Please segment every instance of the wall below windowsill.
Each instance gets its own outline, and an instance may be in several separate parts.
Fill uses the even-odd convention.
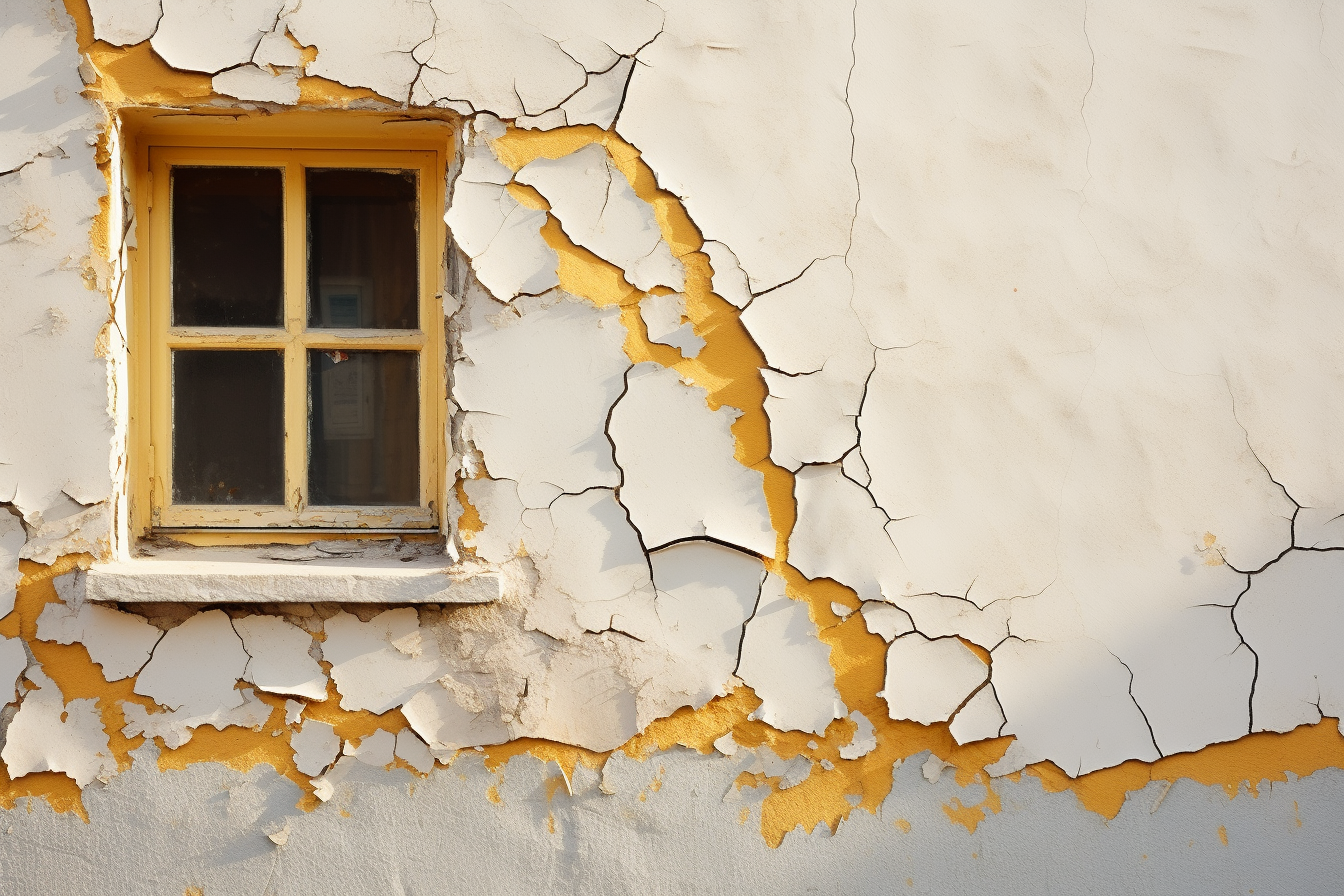
[[[98,564],[88,569],[85,600],[121,603],[175,602],[192,603],[254,603],[317,602],[393,604],[425,603],[448,604],[479,604],[499,599],[499,575],[484,568],[452,564],[446,556],[407,558],[325,557],[297,560],[268,557],[255,552],[195,549],[171,554]]]

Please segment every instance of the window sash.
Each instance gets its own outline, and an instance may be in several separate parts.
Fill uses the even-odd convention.
[[[352,150],[151,146],[149,150],[149,401],[148,492],[151,504],[151,525],[156,529],[267,529],[271,528],[433,530],[440,525],[443,413],[446,396],[442,327],[442,267],[439,247],[446,245],[442,217],[444,176],[440,154],[421,150]],[[177,327],[171,325],[171,170],[175,166],[283,168],[284,274],[283,328]],[[417,329],[308,329],[308,256],[306,168],[356,168],[413,171],[417,174],[419,325]],[[284,351],[285,432],[284,436],[285,506],[232,504],[184,505],[172,503],[172,405],[171,352],[178,348],[269,349]],[[418,505],[308,506],[309,422],[308,350],[398,350],[419,355],[419,501]]]

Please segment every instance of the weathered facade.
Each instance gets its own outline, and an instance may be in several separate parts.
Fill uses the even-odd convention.
[[[1344,206],[1344,4],[1013,4],[471,0],[7,0],[0,8],[0,447],[0,868],[7,892],[211,893],[558,892],[1329,892],[1340,869],[1344,606]],[[286,493],[284,514],[164,525],[168,376],[151,360],[165,339],[237,339],[222,331],[168,332],[154,323],[168,189],[151,160],[160,147],[262,160],[396,151],[416,161],[421,317],[396,338],[349,329],[348,343],[419,351],[420,504],[380,515],[320,515]],[[303,303],[302,240],[286,217],[293,282]],[[347,357],[291,322],[293,345]]]

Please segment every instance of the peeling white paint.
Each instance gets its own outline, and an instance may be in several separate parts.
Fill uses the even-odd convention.
[[[103,727],[96,699],[82,698],[65,701],[58,686],[40,669],[31,669],[27,677],[37,688],[25,694],[18,712],[9,724],[0,756],[10,777],[18,778],[33,772],[52,771],[65,773],[82,787],[97,779],[105,781],[117,773],[117,763],[110,750],[108,736]]]
[[[45,606],[37,621],[37,639],[64,644],[80,643],[86,648],[91,659],[101,667],[103,676],[109,682],[121,680],[136,675],[149,660],[154,649],[164,634],[141,617],[88,602],[74,608],[60,601]]]
[[[930,639],[916,631],[896,638],[887,649],[884,691],[879,694],[886,701],[890,717],[899,720],[911,720],[927,725],[948,721],[958,709],[989,677],[989,667],[956,637]]]
[[[292,694],[319,701],[326,699],[327,676],[309,653],[313,640],[311,635],[298,627],[276,616],[252,615],[233,620],[233,627],[242,640],[248,659],[243,678],[256,686],[260,690],[277,694]]]
[[[336,758],[341,748],[341,739],[335,734],[333,726],[324,722],[309,719],[305,721],[300,729],[291,735],[290,742],[293,749],[296,767],[301,773],[315,776],[321,774]]]
[[[349,710],[365,710],[380,714],[403,703],[426,683],[438,677],[443,671],[438,645],[420,629],[416,611],[413,607],[385,610],[366,623],[343,610],[327,620],[324,627],[326,638],[322,643],[323,658],[331,664],[331,676],[341,694],[340,707]]]
[[[646,361],[629,370],[626,392],[613,408],[609,426],[617,461],[624,474],[620,498],[649,548],[685,538],[707,536],[749,549],[764,556],[774,555],[775,539],[764,497],[762,473],[742,465],[734,456],[735,446],[730,427],[740,412],[725,406],[710,412],[705,389],[685,384],[676,372]]]
[[[180,710],[191,716],[206,716],[218,710],[226,710],[241,706],[244,699],[236,684],[243,676],[248,660],[248,656],[227,615],[222,610],[214,609],[190,616],[181,624],[165,633],[154,649],[153,655],[137,677],[134,692],[149,697],[170,710]]]
[[[756,613],[747,624],[737,673],[755,692],[762,702],[752,715],[781,731],[800,730],[822,735],[831,721],[845,716],[848,712],[835,688],[835,674],[829,663],[830,649],[816,638],[816,627],[809,617],[807,605],[786,596],[784,580],[770,573],[765,579]]]
[[[684,269],[662,237],[652,206],[640,198],[600,144],[590,144],[558,159],[540,158],[527,164],[515,174],[516,182],[535,187],[549,203],[552,211],[571,240],[623,270],[627,279],[637,288],[647,291],[659,285],[680,292],[684,287]]]

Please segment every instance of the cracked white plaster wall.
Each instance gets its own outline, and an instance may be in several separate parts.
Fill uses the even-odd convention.
[[[82,787],[97,779],[106,780],[117,773],[117,762],[110,749],[108,733],[104,730],[97,698],[81,698],[65,701],[59,687],[39,668],[32,668],[26,676],[37,688],[25,693],[18,712],[6,728],[4,746],[0,756],[10,777],[17,778],[32,772],[51,771],[64,773]]]
[[[1337,622],[1322,557],[1284,548],[1344,546],[1339,281],[1341,123],[1333,59],[1344,49],[1335,11],[1287,5],[1230,18],[1210,9],[857,4],[844,15],[799,3],[728,9],[705,2],[563,4],[169,0],[160,23],[149,3],[93,4],[95,33],[114,42],[148,38],[173,66],[216,75],[221,91],[283,99],[297,95],[297,71],[271,75],[256,66],[299,64],[287,31],[319,52],[306,71],[401,100],[522,117],[526,128],[612,120],[706,237],[715,291],[734,304],[765,355],[773,460],[798,473],[789,560],[807,576],[833,578],[860,594],[865,625],[886,640],[958,636],[994,651],[992,677],[951,720],[956,739],[1017,735],[998,771],[1048,757],[1071,774],[1317,719],[1338,699],[1328,637]],[[667,591],[659,559],[728,548],[658,544],[708,535],[770,557],[775,544],[756,474],[735,461],[729,411],[709,412],[704,393],[653,367],[627,371],[614,334],[583,343],[604,362],[600,377],[574,372],[545,413],[513,395],[564,368],[553,355],[523,378],[505,363],[560,330],[537,315],[535,341],[490,347],[495,325],[474,314],[514,315],[515,338],[547,302],[517,299],[555,286],[556,256],[538,234],[546,214],[517,205],[504,188],[513,175],[488,152],[504,125],[478,115],[448,221],[483,285],[518,311],[480,304],[462,319],[463,376],[480,386],[464,469],[466,492],[486,525],[472,543],[512,583],[505,603],[418,631],[434,661],[391,689],[344,663],[342,694],[363,705],[401,699],[430,746],[530,735],[607,749],[652,719],[715,691],[750,577],[703,565],[704,582]],[[106,262],[90,256],[88,230],[104,185],[89,142],[100,117],[82,90],[72,22],[56,2],[12,0],[0,10],[0,223],[0,381],[19,384],[0,395],[0,502],[12,502],[29,528],[17,554],[41,562],[102,545],[109,516],[107,363]],[[653,215],[597,146],[531,170],[567,234],[584,233],[638,281],[676,278],[661,240],[652,249],[665,277],[643,270]],[[127,703],[128,730],[163,731],[174,745],[197,723],[259,725],[268,708],[236,683],[253,670],[223,638],[201,668],[181,673],[191,620],[166,634],[141,678],[163,694],[209,679],[198,704],[161,714]],[[83,643],[111,677],[136,663],[140,647],[107,654],[111,618],[149,638],[143,625],[74,605],[44,611],[38,634]],[[691,595],[715,616],[706,651],[684,643],[668,595]],[[400,674],[413,659],[378,638],[379,661]],[[632,387],[602,427],[621,373]],[[809,621],[801,645],[824,651]]]
[[[989,677],[989,667],[956,637],[928,638],[917,631],[896,638],[887,649],[884,690],[880,694],[887,704],[890,718],[901,720],[910,720],[926,725],[948,721],[956,712]]]
[[[234,620],[233,625],[243,644],[248,660],[243,678],[267,693],[295,695],[318,701],[326,699],[327,676],[309,652],[314,640],[309,633],[277,616],[251,615]]]
[[[670,3],[663,33],[641,52],[615,130],[640,150],[662,187],[678,195],[706,239],[724,242],[736,255],[756,292],[797,276],[810,260],[845,253],[858,188],[850,162],[850,115],[844,100],[851,62],[852,24],[849,16],[831,8],[805,3],[725,7],[710,0]],[[807,125],[781,132],[781,123],[796,121],[804,113]]]
[[[461,333],[461,358],[454,366],[453,397],[463,412],[461,435],[481,452],[491,477],[516,481],[520,499],[527,508],[544,508],[562,494],[574,494],[592,487],[615,487],[621,480],[605,430],[609,410],[625,388],[624,375],[631,365],[622,348],[626,333],[617,307],[600,308],[556,290],[544,297],[519,299],[508,309],[469,300],[470,328]]]
[[[421,630],[415,608],[403,607],[381,612],[366,623],[343,610],[325,621],[324,630],[326,637],[322,644],[323,658],[331,664],[331,676],[341,694],[341,709],[364,710],[380,714],[402,704],[425,684],[441,675],[444,670],[438,643]]]
[[[150,40],[151,46],[169,65],[179,69],[213,74],[250,61],[263,34],[271,30],[284,5],[283,0],[162,0],[162,15]]]
[[[558,254],[541,238],[540,229],[547,221],[546,212],[522,206],[505,188],[514,174],[497,160],[489,144],[504,133],[504,125],[490,116],[478,115],[469,123],[463,151],[462,170],[454,181],[452,197],[445,220],[456,244],[468,257],[472,268],[480,282],[498,301],[509,302],[522,294],[539,295],[558,285]]]
[[[151,38],[158,26],[163,12],[161,0],[87,0],[96,40],[104,41],[114,46],[126,46],[140,43]]]
[[[756,692],[762,703],[751,715],[782,731],[802,730],[822,735],[831,721],[845,716],[848,712],[835,686],[835,673],[829,662],[830,648],[817,638],[817,628],[810,618],[806,604],[787,597],[784,580],[770,573],[766,578],[755,613],[746,625],[737,675]]]
[[[107,299],[92,288],[106,285],[99,261],[92,254],[88,234],[106,185],[93,160],[94,127],[99,120],[96,107],[83,97],[73,23],[58,4],[37,0],[17,0],[0,7],[0,95],[8,98],[0,108],[0,270],[0,381],[12,385],[0,394],[0,502],[11,501],[31,524],[38,514],[73,501],[90,506],[106,498],[111,489],[108,465],[111,431],[105,361],[98,356],[97,345],[108,316]]]
[[[684,288],[685,270],[663,238],[652,206],[638,196],[601,144],[592,143],[557,159],[537,158],[524,166],[513,175],[516,182],[534,187],[548,202],[566,235],[577,244],[622,269],[626,279],[638,289],[648,291],[660,285],[678,292]]]
[[[764,495],[764,474],[742,465],[734,456],[735,446],[730,426],[740,412],[725,405],[710,412],[705,389],[684,382],[679,373],[646,361],[628,371],[626,392],[612,409],[609,427],[617,462],[624,474],[620,497],[645,545],[652,548],[683,538],[707,536],[748,549],[763,556],[774,556],[775,540]]]
[[[86,648],[92,660],[101,668],[104,679],[110,682],[122,680],[137,674],[150,659],[155,646],[165,634],[141,617],[92,603],[83,603],[75,607],[62,602],[53,602],[45,606],[37,621],[37,639],[62,644],[80,643]]]

